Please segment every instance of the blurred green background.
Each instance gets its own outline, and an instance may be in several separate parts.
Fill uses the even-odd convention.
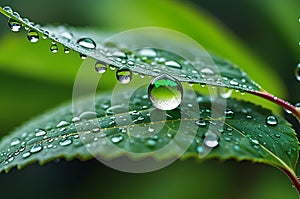
[[[137,27],[157,26],[174,29],[186,34],[196,40],[206,49],[239,65],[256,81],[269,91],[293,103],[300,101],[300,84],[294,77],[294,69],[299,60],[300,48],[298,44],[300,33],[298,18],[300,14],[300,2],[296,0],[246,0],[242,1],[236,0],[224,1],[220,0],[158,1],[116,0],[97,1],[85,0],[61,1],[57,0],[47,1],[29,0],[25,1],[1,0],[1,6],[9,5],[23,16],[42,24],[68,24],[74,26],[92,27],[102,31],[118,32]],[[77,160],[67,162],[60,160],[41,166],[35,164],[25,167],[21,172],[14,169],[9,173],[0,175],[1,197],[6,198],[18,198],[22,197],[41,198],[154,198],[199,198],[266,199],[297,198],[297,194],[287,177],[277,169],[267,166],[245,162],[239,163],[232,161],[221,162],[215,159],[200,164],[193,160],[179,161],[159,171],[143,174],[127,174],[110,169],[95,160],[91,160],[83,163]],[[31,118],[64,102],[71,100],[73,83],[77,70],[82,62],[77,54],[64,55],[61,51],[54,55],[49,50],[51,41],[45,39],[34,45],[26,41],[25,32],[12,33],[7,26],[7,18],[0,16],[0,69],[1,93],[0,136],[4,135]],[[285,115],[287,119],[293,123],[299,133],[299,126],[293,117],[282,113],[281,109],[262,100],[261,103]],[[113,84],[109,82],[102,89],[107,89]]]

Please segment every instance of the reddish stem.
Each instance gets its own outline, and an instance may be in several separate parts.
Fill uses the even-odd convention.
[[[299,178],[288,170],[283,168],[280,168],[290,179],[292,182],[298,193],[299,198],[300,196],[300,183]]]
[[[290,111],[291,111],[298,120],[300,123],[300,108],[298,108],[287,102],[282,99],[279,98],[265,91],[261,92],[262,91],[248,91],[248,92],[257,96],[259,96],[273,102]]]

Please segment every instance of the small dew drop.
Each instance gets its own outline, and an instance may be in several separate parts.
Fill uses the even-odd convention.
[[[88,49],[94,49],[96,48],[96,44],[92,39],[88,38],[82,38],[78,40],[77,43],[78,44],[82,47]]]
[[[115,144],[119,143],[123,140],[123,136],[119,135],[115,136],[114,135],[111,139],[111,142]]]
[[[197,121],[196,120],[195,124],[202,127],[206,127],[207,124],[205,120],[201,119]]]
[[[16,146],[20,144],[21,142],[22,141],[18,138],[13,138],[10,144],[10,146]]]
[[[66,47],[65,46],[64,51],[65,54],[69,54],[70,53],[70,49]]]
[[[218,87],[217,90],[219,96],[225,99],[227,99],[231,97],[233,91],[234,90],[221,87]]]
[[[50,51],[55,54],[56,53],[58,52],[58,47],[56,43],[52,43],[52,45],[50,47]]]
[[[174,78],[166,74],[163,74],[153,79],[150,84],[148,88],[148,95],[154,107],[155,107],[161,110],[170,110],[174,109],[179,106],[182,100],[183,94],[183,90],[182,86],[180,82]]]
[[[44,148],[40,145],[42,144],[36,144],[32,146],[30,150],[31,153],[35,153],[39,152]]]
[[[233,86],[238,86],[240,84],[236,81],[238,80],[233,79],[231,80],[230,80],[229,84]]]
[[[72,142],[72,139],[68,138],[64,138],[60,140],[59,145],[62,146],[68,146],[68,145],[72,144],[73,140]]]
[[[202,68],[200,71],[200,73],[204,76],[210,76],[215,75],[215,73],[211,68],[205,67],[206,68]]]
[[[119,82],[123,84],[127,84],[131,81],[132,77],[132,72],[127,68],[122,69],[122,68],[116,71],[116,77]]]
[[[10,29],[14,32],[19,32],[20,31],[22,27],[21,23],[17,21],[10,18],[8,22],[8,25]]]
[[[86,111],[82,113],[78,116],[78,118],[87,120],[92,119],[98,118],[97,117],[97,113],[93,111]]]
[[[22,158],[26,159],[26,158],[30,157],[31,153],[29,152],[25,152],[22,156]]]
[[[82,54],[79,55],[82,60],[84,60],[88,57],[86,55]]]
[[[178,62],[174,61],[169,61],[165,62],[165,64],[166,66],[178,69],[181,69],[182,67]]]
[[[67,126],[71,123],[68,122],[63,120],[59,122],[56,126],[56,128],[59,128]]]
[[[218,136],[217,134],[210,131],[209,131],[205,134],[204,143],[207,147],[213,148],[215,147],[219,144],[218,140]]]
[[[11,7],[7,6],[6,6],[2,8],[4,9],[3,10],[8,13],[12,13],[13,12]]]
[[[271,115],[267,117],[266,120],[266,124],[272,126],[276,126],[278,123],[277,118],[275,116]]]
[[[63,34],[62,32],[60,36],[64,39],[68,41],[69,41],[73,38],[73,34],[69,32],[63,32]]]
[[[147,147],[152,148],[156,146],[157,143],[158,142],[152,139],[148,139],[150,140],[147,140],[146,145]]]
[[[38,42],[39,38],[39,35],[37,31],[33,30],[29,30],[27,34],[27,37],[30,42],[34,43]]]
[[[36,129],[35,132],[35,136],[38,137],[46,135],[46,131],[43,129]]]
[[[226,109],[224,112],[225,116],[223,117],[226,119],[230,119],[234,118],[234,112],[230,109]]]
[[[101,61],[97,61],[95,64],[95,71],[98,73],[102,74],[106,72],[107,68],[107,64]]]
[[[300,81],[300,64],[299,62],[295,69],[295,76],[298,81]]]

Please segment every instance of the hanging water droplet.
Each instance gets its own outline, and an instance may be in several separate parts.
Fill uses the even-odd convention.
[[[58,47],[56,43],[52,43],[52,45],[50,47],[50,51],[53,53],[57,53],[58,51]]]
[[[19,22],[15,20],[10,18],[8,22],[8,25],[10,29],[14,32],[19,32],[21,30],[22,26],[23,25]]]
[[[205,67],[206,68],[202,68],[200,71],[200,73],[204,76],[210,76],[215,75],[215,73],[211,68]]]
[[[231,97],[233,91],[234,90],[221,87],[218,87],[217,89],[219,96],[225,99],[227,99]]]
[[[299,62],[295,69],[295,76],[298,81],[300,81],[300,64]]]
[[[84,60],[88,57],[84,54],[80,54],[80,58],[83,60]]]
[[[107,64],[101,61],[97,61],[95,64],[95,68],[96,72],[100,73],[101,74],[105,72],[106,72],[107,68]]]
[[[142,49],[138,51],[138,55],[142,57],[152,57],[150,58],[156,57],[157,54],[155,50],[150,48],[145,48],[143,49]]]
[[[275,116],[271,115],[267,117],[266,120],[266,124],[270,125],[271,126],[276,126],[278,123],[277,118]]]
[[[46,131],[43,129],[36,129],[35,132],[35,136],[37,137],[46,135]]]
[[[64,51],[65,54],[69,54],[70,53],[70,49],[66,47],[65,46]]]
[[[166,66],[178,69],[181,69],[182,67],[178,62],[174,61],[169,61],[165,62],[165,64]]]
[[[18,138],[13,138],[10,144],[10,146],[16,146],[20,144],[21,142],[22,141]]]
[[[150,84],[148,88],[148,95],[154,107],[155,107],[161,110],[170,110],[174,109],[179,106],[182,100],[183,94],[183,90],[182,86],[180,82],[174,78],[166,74],[163,74],[153,79]]]
[[[119,82],[123,84],[128,84],[131,80],[132,76],[132,72],[127,68],[122,68],[116,71],[116,77]]]
[[[218,136],[217,134],[210,131],[209,131],[205,134],[204,143],[207,147],[213,148],[215,147],[219,144],[218,140]]]
[[[30,150],[31,153],[35,153],[40,152],[43,148],[41,144],[36,144],[32,146]]]
[[[38,42],[39,38],[39,35],[37,31],[33,30],[29,30],[27,34],[27,37],[30,42],[34,43]]]
[[[68,145],[72,144],[73,140],[72,142],[72,139],[68,138],[64,138],[60,140],[59,145],[62,146],[68,146]]]
[[[77,43],[78,44],[82,47],[88,49],[94,49],[96,48],[96,44],[92,39],[88,38],[82,38],[78,40]]]
[[[111,139],[111,142],[115,144],[116,144],[122,141],[123,140],[123,136],[119,135],[115,136],[114,135]]]

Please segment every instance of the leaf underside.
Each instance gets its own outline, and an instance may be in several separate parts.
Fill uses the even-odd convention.
[[[233,99],[227,100],[227,107],[235,113],[229,117],[213,117],[213,107],[217,107],[221,104],[220,99],[212,99],[198,94],[194,95],[194,91],[185,91],[186,101],[177,108],[171,111],[163,111],[154,109],[148,97],[146,88],[140,88],[129,97],[126,91],[118,93],[118,102],[111,107],[111,93],[106,93],[96,96],[94,110],[91,106],[93,99],[84,99],[72,105],[68,105],[58,108],[35,119],[19,128],[1,140],[0,147],[0,171],[9,170],[14,167],[22,168],[30,163],[37,161],[42,164],[57,158],[64,158],[68,160],[75,158],[84,160],[97,156],[107,159],[112,159],[122,156],[127,156],[133,159],[149,157],[160,160],[181,156],[184,151],[182,158],[194,157],[203,160],[210,158],[246,160],[268,164],[282,168],[294,169],[298,156],[298,142],[294,131],[282,117],[277,116],[278,124],[273,126],[266,125],[265,118],[273,113],[268,110],[250,103]],[[201,158],[201,151],[206,148],[203,142],[207,131],[214,131],[219,133],[218,146],[211,148],[211,152]],[[121,103],[125,101],[129,101],[128,107]],[[194,104],[195,98],[198,103]],[[199,111],[195,111],[199,106]]]

